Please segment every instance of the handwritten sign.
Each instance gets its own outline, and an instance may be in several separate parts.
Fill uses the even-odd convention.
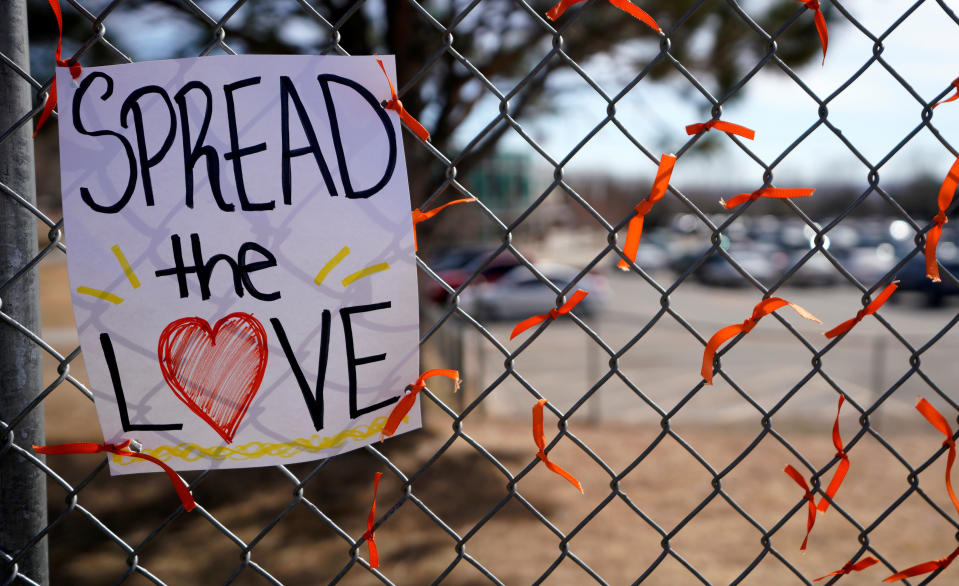
[[[75,84],[66,68],[59,68],[61,173],[68,262],[75,317],[105,442],[137,439],[147,452],[179,470],[260,466],[325,458],[375,441],[393,406],[418,372],[418,303],[408,182],[398,115],[380,106],[391,95],[387,81],[374,57],[226,56],[85,68]],[[112,474],[154,471],[150,464],[114,456],[110,462]],[[399,432],[420,427],[419,410],[411,411]],[[393,76],[393,59],[384,58],[388,73]]]

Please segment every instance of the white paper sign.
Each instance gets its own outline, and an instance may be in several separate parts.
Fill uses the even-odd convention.
[[[66,67],[57,70],[63,207],[70,279],[77,327],[105,442],[139,441],[147,452],[179,470],[260,466],[322,459],[375,441],[398,398],[418,374],[418,302],[408,181],[399,119],[380,104],[391,97],[388,82],[374,57],[294,56],[223,56],[86,68],[74,83]],[[157,471],[156,465],[128,458],[110,457],[112,474]],[[419,408],[414,408],[398,433],[420,427]],[[393,58],[383,60],[393,78]]]

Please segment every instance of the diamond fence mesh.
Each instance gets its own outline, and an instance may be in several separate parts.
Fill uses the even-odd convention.
[[[720,351],[714,388],[698,377],[700,353],[714,330],[742,319],[763,297],[784,296],[829,320],[850,318],[887,284],[919,262],[932,215],[916,215],[907,200],[935,201],[937,185],[906,189],[880,180],[881,172],[909,154],[910,144],[931,139],[941,159],[937,174],[959,155],[935,117],[952,115],[930,106],[947,95],[948,71],[938,95],[923,95],[885,53],[886,45],[917,11],[934,11],[954,35],[959,19],[946,1],[895,2],[869,8],[885,15],[880,29],[843,1],[824,6],[830,27],[872,45],[861,64],[823,91],[796,71],[819,50],[810,11],[802,2],[660,1],[662,33],[654,33],[600,0],[576,6],[554,24],[543,16],[550,3],[519,0],[346,2],[139,0],[65,1],[64,16],[73,35],[65,53],[89,66],[153,57],[240,53],[281,43],[277,30],[324,54],[350,54],[390,23],[391,40],[372,47],[398,53],[402,100],[446,141],[405,136],[414,199],[423,210],[457,197],[476,196],[477,205],[454,208],[420,227],[423,366],[459,368],[467,384],[459,395],[428,388],[422,393],[426,430],[322,462],[261,469],[183,474],[200,506],[187,515],[157,475],[110,478],[102,456],[40,457],[29,448],[32,443],[90,440],[99,433],[67,304],[64,258],[69,249],[55,205],[36,203],[33,151],[41,184],[52,171],[41,164],[55,153],[53,131],[30,139],[51,79],[30,74],[25,14],[50,10],[45,3],[7,2],[0,42],[0,170],[0,578],[3,583],[526,583],[806,583],[851,561],[873,555],[884,568],[838,579],[871,581],[953,550],[959,528],[941,479],[949,446],[910,407],[919,393],[954,418],[955,311],[888,305],[846,337],[824,341],[819,328],[776,314]],[[569,173],[579,155],[612,136],[649,179],[660,159],[657,139],[632,129],[621,114],[643,88],[669,82],[713,119],[771,70],[788,93],[805,97],[795,113],[811,122],[771,154],[738,137],[683,136],[676,169],[720,143],[753,166],[746,191],[772,184],[774,172],[795,160],[816,168],[815,180],[832,175],[838,165],[856,165],[865,181],[829,210],[805,200],[749,203],[723,216],[675,177],[663,205],[680,218],[669,246],[690,251],[664,268],[642,253],[627,273],[602,275],[620,258],[631,207],[646,194],[627,193],[618,209],[597,177]],[[605,308],[573,313],[514,342],[484,292],[503,258],[561,302],[577,288],[607,289]],[[884,142],[852,139],[829,111],[858,81],[876,74],[898,89],[897,122],[875,121]],[[799,553],[807,515],[804,494],[781,470],[786,463],[798,467],[819,499],[841,459],[829,437],[839,396],[847,400],[840,421],[852,469],[827,516],[819,518],[806,556]],[[524,117],[556,88],[556,80],[582,88],[572,110],[590,112],[596,123],[561,149],[545,144],[541,122]],[[733,243],[739,234],[761,231],[756,209],[780,215],[771,231],[804,230],[806,246],[774,273]],[[851,231],[864,238],[877,207],[905,233],[878,268],[866,272],[834,243]],[[584,481],[583,497],[545,470],[529,437],[529,407],[548,398],[547,452]],[[440,267],[442,239],[463,230],[485,243],[483,254],[452,278]],[[616,93],[599,82],[588,51],[637,53]],[[375,523],[383,564],[371,569],[363,539],[374,470],[385,472]],[[171,15],[190,23],[190,54],[150,35]],[[468,85],[486,101],[429,103],[445,84]],[[818,159],[803,148],[817,133],[841,145],[848,158]],[[522,65],[507,81],[492,78],[484,50]],[[723,53],[703,56],[695,36],[712,21]],[[493,147],[506,136],[522,155],[512,176]],[[596,41],[628,25],[646,50]],[[576,265],[574,275],[558,278],[535,259],[554,256]],[[924,291],[933,302],[959,284],[945,259],[941,287]],[[547,113],[553,128],[577,117],[565,108]],[[535,32],[526,44],[514,42],[511,21]],[[912,580],[920,583],[959,576],[948,568]],[[512,179],[526,195],[510,202]],[[703,65],[724,68],[719,84]],[[469,118],[473,105],[487,117],[480,124]],[[757,256],[781,258],[783,251],[764,248]],[[943,259],[956,234],[944,233]]]

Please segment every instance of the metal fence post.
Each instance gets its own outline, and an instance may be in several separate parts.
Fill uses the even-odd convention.
[[[40,349],[34,342],[10,325],[0,321],[0,550],[15,557],[28,541],[41,533],[47,525],[46,480],[43,471],[9,447],[11,441],[24,449],[44,441],[43,406],[37,406],[21,417],[12,429],[5,429],[40,392],[42,381]],[[37,271],[32,269],[10,281],[37,253],[36,217],[7,194],[0,194],[0,312],[33,332],[40,332],[39,292]],[[27,201],[35,203],[34,155],[30,124],[25,124],[0,141],[0,182]],[[5,3],[4,15],[0,20],[0,51],[24,70],[29,70],[29,55],[26,0],[11,0]],[[31,86],[10,67],[0,66],[0,129],[12,128],[31,107]],[[41,585],[48,583],[48,555],[46,539],[42,539],[17,560],[16,571]],[[0,572],[0,581],[7,581],[13,573],[9,567]]]

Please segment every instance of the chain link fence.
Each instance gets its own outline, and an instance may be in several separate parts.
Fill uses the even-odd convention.
[[[415,71],[400,67],[400,98],[430,127],[431,108],[415,101],[440,69],[457,72],[487,96],[489,117],[456,141],[425,143],[406,133],[414,201],[424,210],[454,197],[477,196],[477,206],[461,206],[421,227],[422,357],[425,366],[459,368],[467,382],[461,395],[424,390],[425,430],[326,461],[264,469],[183,474],[200,506],[187,515],[158,475],[110,478],[103,456],[44,458],[33,453],[30,444],[91,440],[97,428],[79,350],[57,316],[67,297],[62,265],[69,246],[54,208],[37,203],[31,134],[51,81],[30,75],[26,19],[28,2],[7,1],[0,31],[0,460],[0,581],[4,584],[85,583],[590,583],[807,583],[853,559],[874,555],[887,570],[831,579],[878,581],[898,569],[951,552],[959,529],[941,481],[947,449],[908,404],[918,393],[942,407],[949,420],[958,406],[952,393],[956,313],[948,308],[886,307],[859,327],[868,334],[823,342],[821,331],[774,314],[755,332],[723,349],[715,387],[705,387],[697,372],[703,346],[717,327],[741,320],[762,297],[782,295],[828,317],[848,317],[921,257],[928,217],[913,218],[904,196],[935,200],[935,188],[914,195],[880,181],[880,173],[922,136],[933,137],[945,169],[958,154],[931,105],[946,96],[949,73],[938,96],[923,95],[884,53],[885,43],[918,11],[934,11],[954,32],[959,20],[948,2],[925,0],[874,5],[885,17],[883,28],[872,28],[839,0],[826,6],[830,30],[861,36],[873,49],[826,94],[796,72],[819,49],[809,9],[794,1],[773,29],[753,18],[771,2],[701,1],[674,3],[659,35],[630,22],[653,52],[610,94],[571,39],[596,11],[629,20],[605,2],[589,0],[553,24],[542,16],[550,2],[506,1],[275,2],[270,4],[168,0],[65,1],[64,16],[88,32],[72,56],[88,66],[134,60],[121,42],[149,44],[151,56],[173,57],[149,31],[169,8],[193,20],[193,54],[242,53],[258,37],[247,28],[259,15],[323,33],[311,42],[324,54],[349,54],[357,19],[407,19],[432,32],[428,38],[395,41],[418,44]],[[714,119],[768,69],[777,70],[788,91],[808,97],[801,110],[812,122],[770,155],[739,138],[717,137],[760,171],[743,180],[749,190],[772,183],[774,171],[797,159],[812,166],[803,146],[816,131],[835,138],[868,180],[832,211],[812,213],[805,201],[755,202],[719,217],[675,177],[664,205],[686,218],[685,242],[698,244],[672,271],[654,270],[639,260],[628,273],[608,275],[610,311],[592,317],[574,312],[512,344],[491,310],[468,301],[504,254],[561,300],[581,286],[602,287],[595,275],[620,259],[630,208],[646,194],[632,194],[616,212],[589,182],[568,173],[578,154],[614,134],[646,176],[653,177],[660,151],[620,119],[633,94],[666,78]],[[880,155],[845,134],[829,110],[858,79],[879,72],[907,94],[901,108],[906,130]],[[460,32],[484,14],[525,21],[543,40],[527,49],[537,56],[507,85],[494,83],[474,62],[484,43],[461,49]],[[562,150],[544,146],[537,124],[520,119],[519,110],[542,95],[560,68],[586,89],[597,123]],[[727,243],[761,209],[772,210],[805,229],[810,246],[769,277]],[[909,234],[889,263],[865,278],[829,242],[876,204]],[[781,468],[790,462],[803,472],[819,497],[839,462],[828,436],[839,395],[848,401],[840,421],[853,472],[810,538],[810,556],[799,555],[807,501]],[[491,148],[506,132],[524,155],[523,166],[545,169],[518,210],[511,210],[463,170],[496,158]],[[741,35],[727,51],[737,76],[715,86],[678,45],[712,18]],[[490,253],[454,283],[432,262],[444,235],[475,221]],[[540,398],[550,399],[546,451],[582,479],[587,495],[579,496],[538,462],[529,433],[529,408]],[[533,256],[550,257],[547,233],[557,218],[580,218],[560,256],[577,264],[573,278],[555,283]],[[383,565],[370,569],[362,538],[374,471],[385,471],[375,521]],[[718,262],[746,289],[705,287],[697,276]],[[827,290],[797,288],[811,267],[824,260],[835,279]],[[683,136],[677,168],[716,137]],[[945,261],[942,291],[959,285]],[[914,580],[957,579],[950,568]],[[815,162],[823,176],[847,160]],[[231,25],[242,17],[245,31],[234,38]],[[798,43],[804,58],[783,57]],[[737,43],[760,48],[737,56]],[[141,20],[118,17],[127,8]]]

